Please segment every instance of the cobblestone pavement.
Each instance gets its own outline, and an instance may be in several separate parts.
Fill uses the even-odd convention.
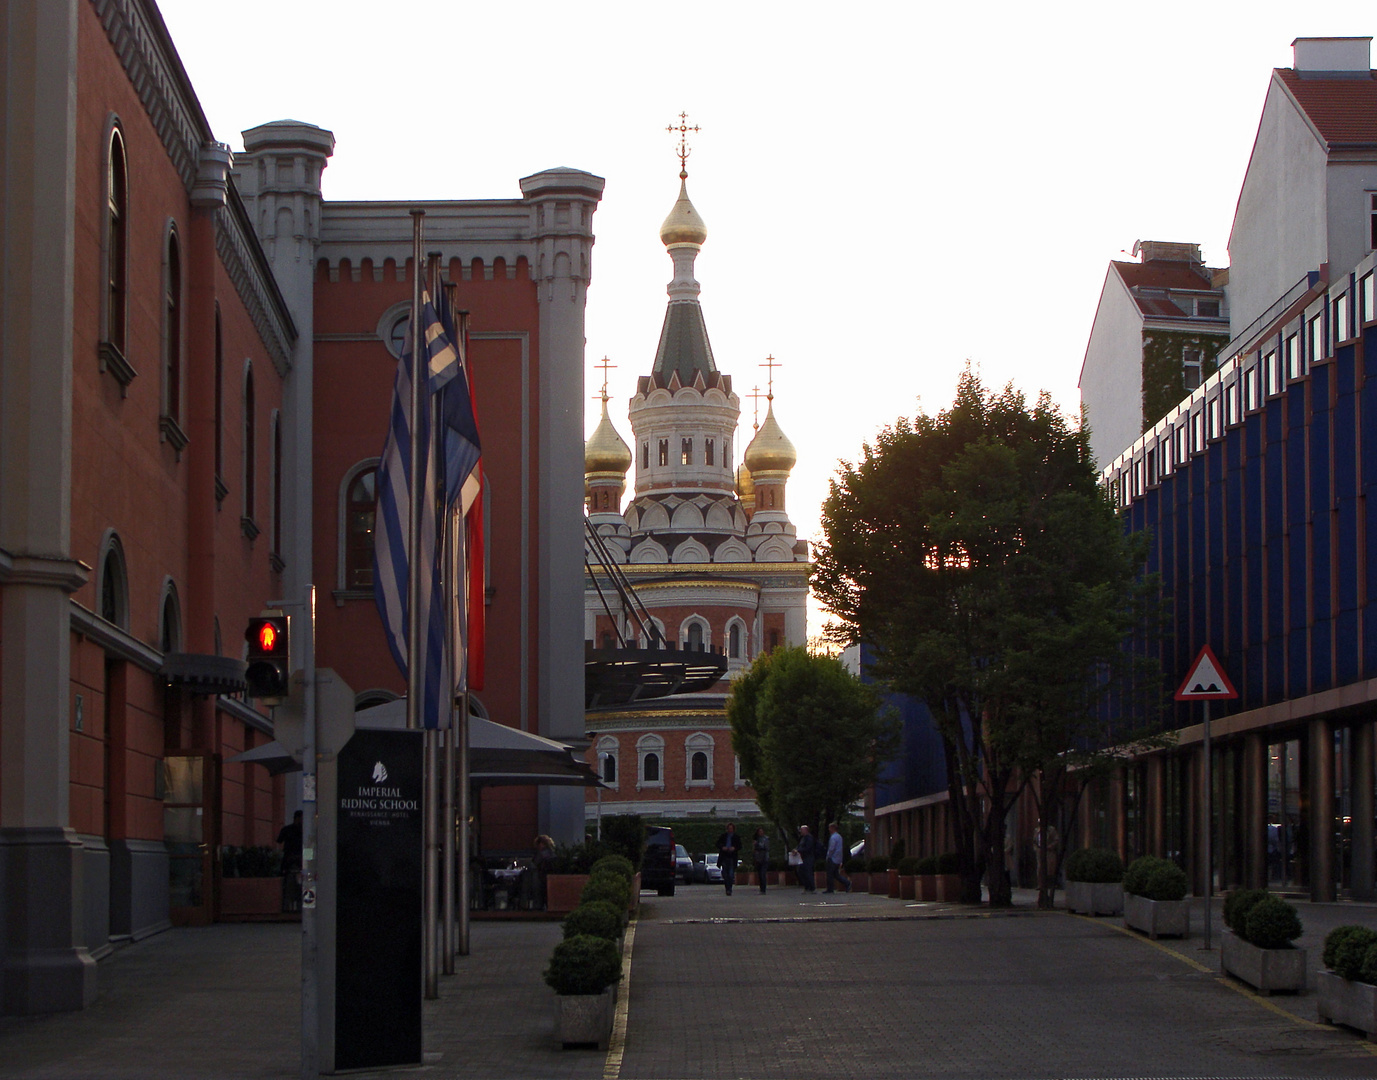
[[[450,1078],[617,1080],[848,1077],[1318,1077],[1377,1076],[1377,1049],[1351,1032],[1316,1025],[1314,995],[1260,999],[1219,976],[1217,954],[1201,952],[1199,938],[1151,943],[1118,927],[1119,921],[1034,913],[1027,893],[1012,914],[851,894],[804,896],[796,887],[759,891],[694,886],[669,899],[644,895],[631,958],[624,1038],[608,1052],[560,1050],[555,1040],[553,997],[540,976],[560,931],[557,923],[474,923],[472,956],[459,959],[457,976],[441,979],[441,999],[426,1004],[426,1063],[412,1074]],[[291,1078],[299,1075],[299,928],[280,924],[173,930],[121,950],[100,964],[98,1002],[84,1013],[0,1020],[0,1078]],[[1340,922],[1377,923],[1377,908],[1352,905],[1300,905],[1310,941]]]

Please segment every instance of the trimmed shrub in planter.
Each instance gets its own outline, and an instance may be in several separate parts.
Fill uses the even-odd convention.
[[[1069,853],[1066,859],[1065,873],[1067,881],[1065,890],[1067,910],[1074,912],[1084,912],[1091,915],[1117,915],[1123,912],[1123,864],[1117,853],[1107,849],[1085,848]]]
[[[621,979],[621,954],[614,941],[587,935],[575,935],[564,940],[556,946],[544,975],[545,982],[557,993],[557,1020],[559,1037],[564,1047],[593,1044],[605,1049],[611,1032],[615,1001],[609,988]]]
[[[916,895],[915,887],[917,866],[919,861],[916,857],[906,856],[898,862],[897,869],[899,877],[899,890],[901,899],[914,900]]]
[[[628,858],[621,855],[613,854],[601,857],[590,867],[590,875],[595,876],[602,872],[613,872],[621,876],[629,884],[634,880],[636,869]]]
[[[891,860],[884,856],[878,856],[870,859],[867,864],[868,875],[868,886],[866,890],[870,895],[883,895],[887,893],[888,887],[887,871]]]
[[[1147,933],[1153,939],[1164,934],[1185,937],[1189,935],[1189,906],[1185,900],[1186,882],[1184,871],[1168,860],[1144,855],[1130,864],[1123,877],[1125,926]]]
[[[1377,1035],[1377,932],[1361,926],[1347,925],[1336,928],[1327,935],[1322,956],[1325,966],[1332,970],[1317,975],[1317,1011],[1321,1022],[1342,1024],[1364,1032],[1370,1039]]]
[[[1265,993],[1277,991],[1304,991],[1307,982],[1308,950],[1292,948],[1291,943],[1303,932],[1295,907],[1261,890],[1244,890],[1247,895],[1235,894],[1228,899],[1235,900],[1225,921],[1232,917],[1233,930],[1224,934],[1221,940],[1221,966],[1224,972],[1238,978]]]
[[[1243,889],[1231,891],[1225,898],[1223,908],[1223,919],[1226,927],[1241,935],[1248,912],[1260,901],[1271,894],[1265,889]]]
[[[565,939],[579,935],[585,935],[602,938],[616,942],[620,940],[623,928],[623,913],[606,901],[594,901],[580,906],[565,917],[562,926]]]
[[[630,900],[630,886],[620,875],[610,871],[606,871],[601,874],[591,876],[581,892],[580,903],[585,904],[595,901],[606,901],[621,910],[627,910]]]

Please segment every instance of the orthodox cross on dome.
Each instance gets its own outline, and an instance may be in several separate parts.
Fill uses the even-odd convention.
[[[681,169],[680,178],[685,180],[687,176],[686,167],[686,161],[692,152],[687,143],[687,133],[692,132],[697,133],[702,129],[697,125],[689,126],[686,122],[687,114],[682,111],[679,115],[680,124],[667,126],[666,131],[672,133],[678,132],[680,137],[679,148],[677,152],[681,162]]]
[[[599,398],[605,402],[609,400],[608,387],[608,374],[609,370],[618,366],[611,363],[608,357],[604,356],[601,361],[597,362],[594,366],[602,369],[603,373],[603,381],[602,390],[600,395],[594,395],[595,398]]]
[[[752,388],[751,394],[745,395],[753,400],[753,432],[759,429],[758,411],[758,402],[761,396],[758,385]]]
[[[767,362],[757,365],[768,368],[768,387],[766,396],[768,401],[773,401],[773,370],[783,365],[771,355],[767,356]]]

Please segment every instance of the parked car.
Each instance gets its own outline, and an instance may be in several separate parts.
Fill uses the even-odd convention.
[[[641,865],[641,880],[643,888],[656,889],[660,896],[674,896],[677,876],[676,847],[672,831],[669,827],[652,826],[647,828],[646,842]]]
[[[696,865],[699,876],[699,880],[705,883],[722,883],[722,872],[719,862],[719,855],[715,853],[708,853],[704,857],[702,862]]]
[[[686,849],[682,844],[675,844],[676,876],[678,881],[684,884],[692,883],[693,862]]]

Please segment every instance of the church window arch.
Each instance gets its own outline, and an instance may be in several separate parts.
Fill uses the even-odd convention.
[[[727,630],[728,659],[745,659],[745,629],[744,622],[738,618],[734,618],[728,622]]]
[[[129,627],[129,592],[127,567],[121,541],[115,531],[109,530],[104,538],[99,564],[100,570],[97,583],[99,613],[104,620],[126,631]]]
[[[703,651],[711,645],[711,631],[707,622],[699,616],[692,616],[683,623],[681,630],[681,638],[684,648],[697,651]]]
[[[609,735],[601,737],[596,744],[598,764],[598,774],[605,785],[615,790],[619,787],[619,755],[620,745],[617,738]]]
[[[132,380],[134,373],[127,360],[128,258],[129,215],[128,168],[125,142],[120,120],[113,114],[108,120],[104,145],[105,161],[104,179],[105,211],[102,223],[102,252],[101,269],[103,280],[100,313],[100,366],[102,371],[110,369],[124,388]]]
[[[340,485],[338,519],[338,559],[337,588],[347,593],[362,592],[372,597],[373,571],[372,564],[378,458],[368,458],[356,464],[345,473]]]
[[[713,761],[715,742],[712,736],[704,732],[695,732],[685,739],[685,787],[712,787]]]
[[[650,788],[664,789],[663,770],[664,739],[654,734],[646,734],[637,741],[638,773],[637,789]]]
[[[174,582],[169,578],[164,582],[159,609],[159,648],[164,654],[182,651],[182,621],[178,593]]]

